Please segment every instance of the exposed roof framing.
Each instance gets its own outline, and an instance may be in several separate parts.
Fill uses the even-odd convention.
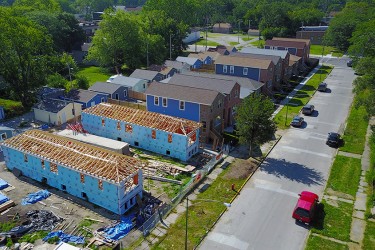
[[[118,105],[105,103],[101,103],[92,107],[86,109],[81,113],[86,113],[121,121],[155,129],[175,133],[184,134],[186,135],[185,131],[197,130],[201,127],[200,123],[184,119],[147,111],[136,109],[131,108]]]
[[[79,142],[75,140],[56,135],[38,130],[31,130],[6,140],[3,144],[3,146],[11,147],[29,154],[36,155],[41,158],[62,165],[69,167],[78,171],[92,175],[104,180],[111,181],[118,183],[135,174],[143,166],[142,162],[136,159],[84,143]]]

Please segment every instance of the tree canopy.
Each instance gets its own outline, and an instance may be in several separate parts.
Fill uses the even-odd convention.
[[[238,108],[236,114],[236,125],[237,129],[236,131],[239,136],[240,143],[248,144],[250,147],[250,155],[251,157],[253,145],[260,145],[272,139],[276,130],[276,126],[274,122],[271,118],[274,111],[274,106],[271,100],[263,95],[258,94],[256,95],[251,95],[245,98]]]

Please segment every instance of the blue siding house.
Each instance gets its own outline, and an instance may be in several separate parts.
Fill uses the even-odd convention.
[[[1,126],[0,127],[0,142],[4,141],[5,140],[14,136],[15,134],[15,129],[9,127]]]
[[[129,91],[128,87],[123,85],[111,83],[101,82],[96,82],[96,83],[88,89],[91,91],[107,94],[109,99],[119,100],[122,101],[126,101],[130,100],[129,95]]]
[[[9,170],[18,169],[23,175],[58,189],[102,207],[117,214],[123,214],[136,204],[136,197],[142,198],[143,185],[142,162],[136,159],[71,139],[38,130],[30,130],[22,134],[13,137],[5,141],[2,146],[6,165]]]
[[[199,52],[201,53],[190,53],[188,56],[188,58],[196,58],[202,61],[203,64],[210,65],[213,63],[213,58],[209,55],[205,54],[207,53],[203,53]]]
[[[66,95],[68,96],[62,99],[69,100],[74,101],[74,102],[82,104],[82,109],[88,108],[98,104],[102,102],[107,102],[108,98],[108,95],[104,93],[101,93],[88,90],[78,89],[73,89]]]
[[[176,59],[176,61],[188,64],[191,67],[189,68],[195,69],[199,69],[201,68],[203,63],[200,59],[196,58],[192,58],[179,56]]]
[[[81,120],[85,130],[92,134],[129,143],[130,145],[154,152],[186,161],[191,157],[198,152],[200,123],[188,120],[146,111],[135,109],[113,104],[102,103],[83,111]]]

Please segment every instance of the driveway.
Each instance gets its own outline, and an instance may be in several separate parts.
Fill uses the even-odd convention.
[[[306,124],[301,128],[292,128],[287,131],[257,172],[245,186],[240,195],[201,244],[200,249],[255,249],[259,250],[264,249],[303,249],[308,232],[308,227],[297,224],[291,217],[293,208],[298,198],[298,193],[306,189],[322,195],[336,150],[325,145],[325,140],[328,132],[342,130],[353,98],[352,89],[352,83],[355,76],[353,70],[346,66],[346,60],[341,60],[329,58],[325,58],[323,62],[335,65],[334,69],[326,80],[329,90],[325,93],[317,92],[309,103],[315,105],[317,112],[313,115],[305,118]]]

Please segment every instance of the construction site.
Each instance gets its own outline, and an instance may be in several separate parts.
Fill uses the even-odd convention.
[[[137,147],[130,141],[106,138],[87,133],[87,126],[69,124],[66,130],[54,129],[47,132],[39,130],[31,130],[7,140],[2,145],[3,152],[0,161],[0,179],[5,185],[0,187],[0,197],[5,197],[4,203],[0,202],[0,247],[19,243],[22,250],[41,247],[55,250],[57,242],[50,239],[67,239],[81,248],[126,246],[129,237],[133,238],[142,237],[142,224],[157,214],[158,208],[169,202],[177,195],[181,194],[182,189],[205,164],[215,158],[216,152],[198,152],[198,140],[200,124],[179,118],[170,119],[154,115],[146,121],[133,119],[116,116],[116,112],[111,113],[107,112],[104,123],[124,132],[129,133],[126,128],[132,127],[130,134],[137,134],[139,128],[147,128],[148,136],[143,135],[151,141],[155,135],[159,142],[163,139],[162,145],[180,142],[185,148],[186,161],[168,156],[162,156],[157,152]],[[90,111],[104,114],[103,107]],[[190,156],[186,149],[196,149]],[[101,128],[104,115],[98,119]],[[93,120],[91,126],[95,127]],[[37,225],[49,225],[47,227]]]

